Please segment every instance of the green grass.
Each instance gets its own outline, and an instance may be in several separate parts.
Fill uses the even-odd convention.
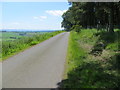
[[[58,34],[62,32],[63,31],[55,31],[57,32],[52,32],[41,34],[36,34],[29,37],[22,37],[22,38],[11,41],[2,41],[2,48],[1,46],[2,52],[0,52],[0,55],[2,59],[1,58],[2,61],[10,57],[11,56],[16,54],[28,48],[41,42],[45,40]]]
[[[24,37],[28,36],[26,37],[28,37],[39,34],[43,34],[47,32],[14,32],[10,31],[8,32],[0,32],[0,42],[1,40],[4,41],[8,41],[18,39]]]
[[[78,43],[77,45],[78,42],[77,41],[79,37],[76,32],[71,32],[70,35],[69,45],[68,49],[69,47],[68,52],[68,64],[70,64],[68,68],[68,72],[69,71],[73,70],[76,66],[76,63],[77,65],[79,61],[79,63],[81,62],[77,59],[80,59],[77,57],[82,57],[80,56],[84,57],[86,53],[84,51],[81,47],[80,48]]]
[[[2,33],[2,36],[0,36],[0,39],[5,40],[15,40],[11,38],[9,37],[15,37],[16,39],[22,36],[19,35],[19,33],[12,32],[0,32],[1,33]]]
[[[85,29],[78,33],[72,31],[70,34],[69,41],[67,60],[66,69],[66,70],[64,79],[61,84],[61,88],[112,88],[119,87],[120,85],[120,72],[119,74],[120,65],[119,67],[120,61],[119,62],[120,55],[120,51],[119,47],[115,47],[120,45],[119,40],[120,42],[120,38],[118,35],[119,31],[117,29],[115,32],[114,37],[113,39],[113,34],[111,37],[108,32],[104,32],[98,31],[94,29]]]

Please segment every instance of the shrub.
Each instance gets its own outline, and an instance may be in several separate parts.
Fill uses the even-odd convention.
[[[32,41],[30,44],[31,46],[34,45],[38,44],[40,42],[36,41]]]
[[[114,43],[113,44],[109,44],[106,48],[107,49],[117,51],[118,49],[118,44]]]
[[[78,33],[81,31],[82,26],[78,25],[73,25],[73,27],[71,29]]]

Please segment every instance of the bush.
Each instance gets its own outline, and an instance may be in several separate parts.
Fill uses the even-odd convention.
[[[81,31],[82,26],[78,25],[73,25],[73,27],[71,29],[78,33]]]
[[[30,44],[31,46],[34,45],[38,44],[40,42],[36,41],[32,41]]]
[[[117,51],[118,49],[118,44],[114,43],[113,44],[109,44],[106,48],[106,49],[111,50]]]

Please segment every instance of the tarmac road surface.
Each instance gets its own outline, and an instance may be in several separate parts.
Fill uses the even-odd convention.
[[[62,80],[62,76],[64,71],[64,67],[67,51],[68,42],[69,32],[65,32],[60,34],[59,34],[45,41],[30,48],[4,61],[3,60],[2,67],[2,88],[56,88],[58,83]]]

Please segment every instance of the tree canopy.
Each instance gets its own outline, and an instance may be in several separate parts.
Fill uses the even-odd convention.
[[[62,16],[63,20],[62,23],[62,27],[64,27],[66,31],[70,31],[74,29],[75,25],[79,25],[83,27],[81,28],[96,28],[100,29],[101,28],[105,28],[110,32],[114,32],[114,28],[120,28],[120,2],[72,2],[71,5],[72,5]]]

